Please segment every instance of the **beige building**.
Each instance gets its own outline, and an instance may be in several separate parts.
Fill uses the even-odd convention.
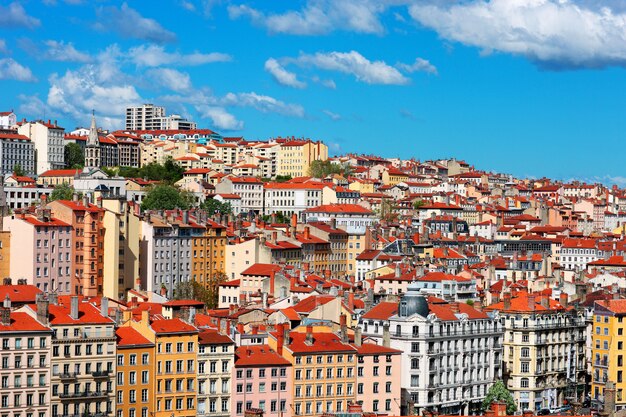
[[[137,204],[126,202],[119,199],[102,199],[102,206],[104,210],[103,225],[106,231],[104,240],[103,289],[103,295],[115,299],[123,299],[126,291],[135,287],[135,281],[139,276],[139,249],[140,219],[135,211],[140,208]]]
[[[27,137],[34,143],[35,149],[35,159],[36,163],[35,170],[37,175],[49,170],[55,170],[64,168],[65,164],[64,159],[64,148],[65,144],[64,133],[64,128],[57,125],[55,120],[53,124],[49,119],[47,123],[43,121],[29,122],[21,124],[18,129],[18,133]]]
[[[296,177],[307,176],[311,163],[316,160],[321,160],[323,161],[328,159],[328,147],[320,141],[314,142],[310,140],[297,140],[283,140],[277,154],[277,175]]]

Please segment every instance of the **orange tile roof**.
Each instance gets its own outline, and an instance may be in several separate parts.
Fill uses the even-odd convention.
[[[241,273],[242,275],[265,276],[270,276],[271,272],[277,272],[281,270],[281,268],[279,265],[271,264],[256,263],[245,270]]]
[[[375,306],[362,316],[363,319],[384,320],[388,320],[392,316],[397,314],[398,310],[398,303],[392,302],[381,302]]]
[[[401,350],[395,349],[372,343],[364,343],[360,346],[356,346],[359,355],[363,355],[394,354],[401,354],[402,352]]]
[[[26,304],[35,303],[37,295],[43,292],[34,285],[0,285],[0,303],[5,299],[7,295],[13,304]]]
[[[328,204],[319,206],[305,210],[305,212],[312,213],[334,213],[341,214],[339,213],[358,214],[374,214],[374,212],[362,206],[355,204]]]
[[[352,345],[342,343],[340,338],[336,335],[332,333],[313,332],[313,343],[309,344],[305,342],[306,338],[306,334],[292,331],[290,334],[290,342],[287,347],[295,354],[315,353],[334,352],[356,352],[356,349]]]
[[[151,342],[146,338],[139,332],[133,328],[129,326],[123,326],[116,329],[117,343],[118,348],[142,346],[154,346],[154,343]]]
[[[73,177],[81,172],[81,170],[79,169],[59,169],[57,170],[49,170],[44,172],[39,175],[39,177]]]
[[[170,319],[154,320],[151,324],[151,328],[158,334],[190,333],[197,333],[198,329],[191,325],[178,318]]]
[[[228,336],[220,333],[215,329],[205,329],[200,332],[198,336],[198,340],[200,345],[217,344],[221,345],[230,344],[234,344],[234,341]]]
[[[44,326],[26,312],[10,312],[10,325],[5,325],[0,322],[0,333],[5,332],[13,333],[22,332],[51,332],[51,328]]]
[[[237,348],[235,354],[235,366],[238,367],[267,366],[291,366],[291,363],[273,350],[267,345],[252,345],[250,346],[242,346]]]
[[[114,322],[111,318],[102,316],[100,313],[100,309],[95,306],[81,297],[79,297],[79,311],[78,318],[75,320],[70,317],[71,308],[70,305],[70,296],[60,296],[58,305],[49,304],[49,320],[51,325],[91,324],[113,324]],[[32,307],[36,310],[36,306]]]

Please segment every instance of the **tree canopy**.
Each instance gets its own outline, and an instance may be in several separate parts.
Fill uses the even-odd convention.
[[[202,203],[200,207],[206,211],[208,215],[212,215],[218,212],[222,214],[232,214],[232,205],[228,202],[223,202],[212,198],[208,198]]]
[[[64,152],[65,164],[67,168],[82,168],[84,165],[84,153],[81,147],[76,143],[67,143],[64,148]]]
[[[216,272],[208,278],[208,282],[204,285],[195,281],[179,282],[174,289],[174,294],[173,298],[178,300],[185,299],[191,299],[203,302],[208,309],[212,309],[218,307],[218,302],[219,284],[226,281],[228,278],[226,274],[222,272]]]
[[[190,195],[174,186],[166,184],[158,184],[149,189],[141,204],[142,210],[163,210],[184,209],[189,209],[192,205],[192,199]]]
[[[485,398],[482,404],[483,411],[488,410],[494,401],[501,401],[506,403],[506,410],[508,415],[513,415],[517,411],[517,407],[513,398],[513,397],[502,381],[496,381],[490,388],[487,393]]]
[[[20,164],[16,164],[13,168],[13,174],[16,176],[24,176],[26,175],[24,170]]]
[[[50,195],[49,201],[62,200],[72,200],[75,191],[73,187],[66,183],[64,183],[54,187],[54,189]]]
[[[334,164],[329,160],[321,161],[323,160],[316,160],[311,163],[309,170],[309,176],[317,178],[324,178],[330,175],[338,174],[341,175],[346,176],[350,175],[351,171],[351,167],[338,164]]]
[[[169,156],[162,165],[161,164],[154,162],[145,165],[140,168],[128,167],[119,167],[118,171],[118,175],[127,178],[143,178],[147,180],[161,181],[166,182],[171,184],[176,182],[181,179],[185,170]]]

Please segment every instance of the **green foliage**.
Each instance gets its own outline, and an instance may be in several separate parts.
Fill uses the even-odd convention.
[[[416,211],[425,205],[426,205],[426,202],[418,199],[418,200],[413,201],[413,207]]]
[[[222,214],[232,214],[232,208],[230,202],[222,202],[218,200],[211,198],[212,199],[207,199],[202,203],[200,207],[206,211],[208,215],[212,215],[218,212]]]
[[[166,184],[160,184],[150,188],[146,194],[141,204],[142,210],[172,210],[177,208],[182,209],[189,209],[192,205],[192,197],[187,193],[174,186]]]
[[[13,168],[13,174],[16,176],[24,176],[26,175],[24,170],[23,169],[20,164],[16,164]]]
[[[67,168],[82,168],[84,164],[84,153],[82,149],[79,144],[73,143],[69,143],[65,145],[64,152],[65,164]]]
[[[117,169],[113,167],[101,167],[100,169],[109,177],[115,177],[117,174]]]
[[[280,211],[275,213],[275,222],[278,223],[290,223],[291,219],[290,216],[286,215],[282,212],[281,213]],[[262,220],[266,223],[272,223],[272,215],[264,215],[263,217],[262,215]]]
[[[344,176],[349,176],[352,170],[351,167],[338,164],[334,164],[329,160],[322,161],[320,160],[316,160],[311,163],[309,170],[309,176],[317,178],[324,178],[330,175],[338,174]]]
[[[506,403],[506,410],[508,415],[513,415],[517,411],[517,407],[513,398],[511,394],[506,387],[502,381],[496,381],[489,389],[485,398],[482,404],[483,411],[488,410],[494,401],[502,401]]]
[[[183,175],[184,169],[169,156],[163,164],[159,164],[155,162],[145,165],[140,168],[126,167],[118,167],[118,175],[127,178],[142,178],[148,180],[160,181],[172,184],[180,180]]]
[[[378,213],[381,220],[389,222],[392,222],[397,220],[399,216],[398,207],[396,203],[390,199],[382,199]]]
[[[73,195],[75,191],[73,187],[66,183],[65,183],[55,186],[49,198],[49,201],[62,200],[72,200]]]
[[[466,304],[470,306],[474,306],[474,300],[470,299],[469,299],[467,301],[466,299]]]
[[[280,183],[286,182],[292,179],[291,175],[277,175],[274,181]]]
[[[196,281],[184,282],[179,282],[174,289],[174,299],[180,300],[183,299],[191,299],[203,302],[208,309],[212,309],[218,307],[219,284],[226,281],[228,279],[227,275],[222,272],[217,272],[208,278],[208,282],[204,285]]]

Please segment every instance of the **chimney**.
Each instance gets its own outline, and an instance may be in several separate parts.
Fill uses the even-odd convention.
[[[340,333],[341,341],[344,343],[348,343],[347,322],[347,318],[346,316],[343,312],[340,316]]]
[[[188,210],[184,210],[182,213],[182,218],[183,224],[189,224],[189,212]]]
[[[10,299],[8,294],[7,293],[3,302],[3,307],[9,309],[11,309],[11,299]]]
[[[140,291],[141,289],[141,279],[139,276],[137,279],[136,277],[135,284],[135,290]]]
[[[267,309],[268,307],[268,293],[266,292],[262,292],[261,295],[262,301],[262,305],[264,309]]]
[[[313,343],[313,326],[310,324],[306,326],[306,330],[305,343],[312,345]]]
[[[330,225],[333,230],[337,228],[336,225],[336,218],[332,217],[334,218],[331,218],[331,223]]]
[[[36,296],[37,319],[42,325],[47,326],[48,324],[49,300],[45,298],[45,296],[41,293]]]
[[[528,309],[532,311],[534,311],[536,306],[535,297],[534,295],[530,294],[529,294],[527,298],[528,300]]]
[[[307,241],[310,237],[310,228],[309,226],[305,226],[304,231],[304,239],[307,239]]]
[[[400,263],[396,263],[395,270],[395,276],[396,278],[400,278],[401,276],[401,272]]]
[[[102,297],[101,300],[101,315],[104,317],[109,317],[109,299],[106,297]]]
[[[230,304],[229,307],[229,315],[231,315],[235,314],[237,310],[237,306],[234,304]]]
[[[504,310],[510,310],[511,306],[511,293],[509,292],[505,292],[503,295]]]
[[[523,409],[525,410],[522,410],[522,417],[533,417],[534,415],[533,411],[527,409]]]
[[[79,312],[79,301],[78,296],[71,296],[70,301],[70,317],[74,320],[78,320]]]
[[[390,327],[388,323],[385,323],[383,326],[383,346],[386,347],[390,347]]]
[[[506,403],[501,401],[495,401],[491,404],[491,408],[494,412],[496,417],[501,417],[506,415]]]
[[[449,304],[451,311],[456,314],[460,312],[459,303],[457,302],[453,302]]]
[[[277,341],[277,345],[276,349],[278,354],[282,356],[283,349],[284,343],[284,335],[285,325],[282,323],[278,323],[277,325],[276,323]]]
[[[83,196],[83,200],[82,202],[85,207],[88,207],[89,205],[89,196],[86,192]]]
[[[609,417],[613,417],[615,413],[615,397],[616,393],[614,381],[607,381],[605,387],[603,394],[604,394],[604,411]]]
[[[141,312],[141,322],[143,325],[147,327],[150,323],[150,316],[149,311],[145,310],[144,310],[142,311]]]
[[[244,324],[240,322],[238,322],[236,326],[237,330],[237,332],[241,335],[245,334],[245,331]]]
[[[357,346],[361,346],[362,342],[362,332],[360,327],[358,326],[357,326],[354,331],[354,344]]]
[[[6,278],[3,278],[3,285],[12,285],[12,278],[8,277],[4,277]]]
[[[0,320],[3,326],[9,326],[11,322],[10,315],[11,310],[12,309],[3,307],[1,308],[0,309]]]
[[[353,290],[350,290],[348,293],[348,306],[350,310],[354,310],[354,306],[355,296]]]
[[[568,307],[568,294],[561,292],[559,296],[559,303],[564,307]]]

